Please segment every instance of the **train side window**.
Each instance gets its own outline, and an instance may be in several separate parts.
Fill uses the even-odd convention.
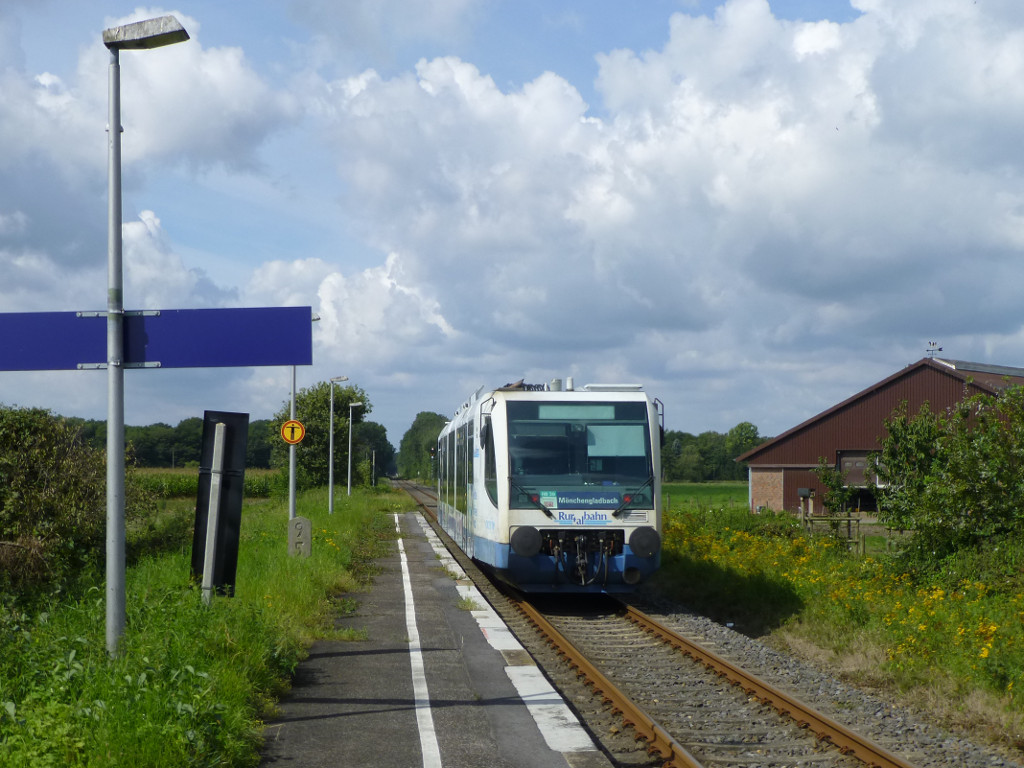
[[[481,426],[481,441],[484,454],[485,486],[488,497],[493,504],[497,506],[497,478],[493,431],[490,417],[484,417]]]
[[[447,502],[447,476],[446,453],[446,440],[443,436],[438,440],[437,461],[437,468],[439,479],[439,500],[442,504]]]
[[[467,435],[467,443],[466,466],[468,483],[471,488],[476,479],[474,471],[474,459],[476,447],[475,442],[475,421],[471,419],[468,424]],[[471,505],[473,498],[467,499],[467,504]]]
[[[454,493],[454,506],[458,512],[465,514],[467,510],[466,503],[467,485],[469,481],[466,471],[466,463],[465,459],[467,446],[466,439],[466,427],[463,423],[455,432],[456,442],[456,447],[454,459],[455,464],[454,473],[455,480]]]
[[[448,478],[447,497],[447,502],[449,506],[455,506],[456,502],[454,491],[456,486],[457,480],[455,473],[455,459],[456,455],[455,434],[454,430],[448,434],[447,465]]]

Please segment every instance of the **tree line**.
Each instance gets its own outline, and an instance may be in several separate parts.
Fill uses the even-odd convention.
[[[735,462],[736,458],[769,439],[758,434],[758,428],[750,422],[741,422],[725,433],[706,431],[696,435],[679,431],[666,430],[662,453],[662,468],[663,480],[671,482],[687,482],[738,481],[747,479],[747,464]]]
[[[313,487],[327,484],[330,476],[331,412],[331,391],[334,390],[333,449],[335,482],[347,482],[349,428],[351,427],[352,461],[352,483],[358,485],[369,485],[378,476],[395,473],[395,450],[387,439],[385,426],[366,419],[374,407],[367,393],[355,385],[342,386],[324,381],[297,392],[295,418],[304,424],[306,435],[295,451],[299,487]],[[288,467],[289,447],[279,436],[281,425],[290,418],[290,403],[286,402],[269,423],[271,438],[270,465],[273,469]]]
[[[352,449],[354,481],[358,484],[371,482],[371,477],[395,473],[395,450],[388,440],[384,426],[365,418],[373,409],[367,392],[357,387],[320,382],[296,392],[296,417],[306,428],[305,437],[297,448],[297,468],[302,486],[326,484],[328,480],[331,421],[330,410],[330,387],[334,386],[334,450],[335,472],[342,467],[343,477],[347,474],[350,403],[363,403],[352,409]],[[202,417],[188,417],[174,426],[161,422],[143,426],[125,426],[125,440],[130,459],[136,466],[150,468],[198,467],[201,459],[203,421]],[[286,401],[272,418],[249,421],[245,466],[255,469],[287,469],[289,450],[279,434],[282,424],[290,418],[290,401]],[[106,421],[70,417],[65,421],[76,429],[82,442],[93,449],[104,449],[106,444]]]
[[[435,448],[439,434],[449,419],[441,414],[423,411],[417,414],[414,421],[401,440],[397,465],[399,475],[408,478],[435,478],[433,462]]]
[[[151,468],[157,467],[164,468],[198,467],[200,461],[203,421],[202,417],[190,417],[182,420],[175,426],[160,422],[144,426],[125,426],[125,443],[136,466]],[[270,468],[271,446],[275,437],[270,428],[271,420],[264,419],[250,421],[247,443],[247,468]],[[67,422],[77,428],[84,443],[95,448],[104,448],[106,444],[106,421],[67,417]]]

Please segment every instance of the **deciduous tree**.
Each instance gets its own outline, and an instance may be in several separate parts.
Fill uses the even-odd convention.
[[[334,386],[334,457],[336,482],[339,467],[343,468],[342,479],[346,476],[348,453],[349,403],[361,402],[362,406],[351,409],[353,422],[359,425],[372,410],[372,405],[364,391],[354,385],[343,386],[325,381],[296,392],[296,418],[305,428],[305,436],[296,449],[297,486],[303,488],[327,485],[329,477],[330,403],[331,386]],[[279,436],[272,445],[271,466],[287,471],[289,463],[289,446]],[[282,424],[290,418],[290,402],[286,402],[269,423],[274,434],[279,435]],[[357,456],[357,442],[353,439],[353,453]]]
[[[997,395],[979,394],[966,398],[945,413],[934,414],[925,406],[915,415],[910,417],[904,404],[885,422],[886,432],[881,451],[868,459],[879,480],[874,490],[879,501],[879,518],[892,527],[913,531],[907,554],[922,563],[930,563],[964,548],[981,548],[1005,535],[1020,535],[1024,527],[1024,387],[1008,387]]]
[[[433,452],[436,446],[438,436],[448,419],[441,414],[429,412],[420,412],[401,440],[398,461],[398,471],[401,476],[409,478],[419,477],[426,479],[434,477]]]

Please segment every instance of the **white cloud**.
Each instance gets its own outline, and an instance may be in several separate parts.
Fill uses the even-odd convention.
[[[707,17],[678,13],[653,25],[665,38],[597,52],[596,114],[564,73],[546,72],[521,83],[497,82],[466,56],[448,54],[492,8],[475,0],[335,3],[305,0],[291,6],[312,37],[280,42],[285,53],[273,62],[254,58],[276,34],[260,27],[260,45],[240,36],[237,47],[203,45],[215,17],[180,16],[194,40],[157,51],[122,54],[127,200],[148,213],[128,214],[125,236],[130,300],[167,305],[312,305],[323,319],[314,328],[316,359],[379,386],[395,407],[448,409],[478,385],[522,377],[639,380],[690,415],[676,425],[725,429],[744,419],[778,432],[923,354],[923,340],[936,337],[958,356],[1010,364],[1024,361],[1017,285],[1024,281],[1024,181],[1018,144],[1024,108],[1024,6],[1014,0],[853,0],[860,15],[850,22],[780,20],[766,0],[726,0]],[[82,49],[78,71],[24,71],[18,22],[0,14],[0,63],[0,262],[11,278],[0,293],[8,306],[27,308],[103,295],[106,51],[94,43]],[[230,274],[239,291],[216,287],[181,254],[216,253],[218,281]],[[252,376],[250,397],[270,386],[271,373]],[[52,272],[69,275],[51,295],[46,286]],[[193,183],[203,201],[180,200]],[[575,8],[583,31],[596,20]],[[274,238],[263,238],[268,219],[275,219]],[[268,85],[267,70],[290,89]],[[140,8],[130,19],[163,12]]]
[[[105,307],[106,294],[105,283],[105,272],[100,269],[69,269],[57,264],[48,254],[29,248],[6,248],[0,245],[0,274],[4,275],[0,286],[0,304],[5,312],[53,311],[74,310],[96,310]]]
[[[304,46],[300,53],[309,58],[316,67],[332,68],[344,63],[369,60],[379,66],[394,67],[399,53],[408,46],[448,42],[471,33],[471,23],[484,4],[477,0],[350,0],[340,3],[329,0],[293,0],[291,7],[293,16],[311,29],[314,44]]]
[[[939,304],[946,328],[1006,334],[1016,326],[1012,292],[993,290],[990,280],[1020,284],[1021,186],[1011,134],[1023,106],[1018,33],[978,11],[919,3],[860,3],[864,16],[848,24],[776,20],[765,0],[731,0],[710,17],[674,16],[665,46],[639,54],[624,49],[600,56],[599,90],[608,110],[606,120],[591,118],[573,86],[552,73],[505,92],[467,62],[452,57],[422,61],[412,74],[387,79],[370,72],[332,85],[325,101],[355,217],[374,223],[379,245],[400,252],[410,282],[438,304],[463,343],[486,343],[524,359],[527,346],[544,369],[554,358],[601,368],[600,360],[623,355],[656,379],[666,349],[699,367],[764,367],[764,355],[842,357],[885,344],[893,358],[916,354],[903,343],[937,324]],[[962,314],[951,303],[965,287],[990,301],[988,311]]]
[[[0,236],[6,236],[24,233],[27,228],[28,222],[28,218],[24,212],[17,210],[9,214],[0,213]]]
[[[174,13],[191,37],[187,42],[143,52],[125,51],[120,54],[124,163],[142,159],[182,160],[195,167],[223,164],[239,171],[260,166],[259,149],[268,136],[298,116],[299,106],[288,92],[272,90],[255,71],[240,47],[203,47],[200,21],[186,14]],[[79,73],[83,83],[106,77],[106,50],[91,47],[82,56]],[[164,13],[153,9],[138,9],[128,17],[107,20],[108,28]]]
[[[81,170],[102,167],[93,156],[105,158],[105,154],[95,151],[104,147],[102,127],[105,111],[90,110],[75,88],[70,87],[55,75],[44,73],[31,78],[12,68],[0,69],[0,89],[6,95],[0,109],[0,143],[6,148],[0,157],[0,173],[8,173],[15,170],[29,158],[46,158],[65,182],[80,183]],[[97,142],[92,147],[85,139],[92,133]]]
[[[157,216],[151,211],[142,211],[138,221],[123,223],[123,262],[126,309],[199,308],[222,305],[233,297],[232,292],[218,288],[209,281],[201,270],[187,268],[180,257],[173,250]]]
[[[253,70],[239,47],[203,48],[199,23],[188,15],[176,14],[193,37],[190,41],[150,51],[125,51],[120,54],[123,163],[128,167],[141,160],[171,160],[198,167],[221,164],[237,169],[258,167],[260,147],[268,136],[298,116],[298,106],[291,94],[270,89]],[[0,86],[6,96],[0,110],[0,141],[6,149],[0,159],[0,170],[13,168],[30,156],[46,157],[60,174],[73,179],[81,173],[92,174],[106,166],[109,54],[101,45],[83,46],[73,81],[50,72],[26,73],[15,67],[0,68]],[[139,9],[128,17],[107,19],[110,27],[162,13],[152,9]]]
[[[292,261],[278,260],[264,263],[253,272],[243,292],[243,302],[249,306],[300,306],[311,305],[311,298],[316,296],[319,286],[332,272],[331,266],[319,259],[310,258]]]
[[[422,296],[417,288],[404,282],[401,259],[392,253],[383,267],[370,269],[348,278],[337,272],[327,275],[320,284],[318,292],[318,313],[321,319],[315,329],[315,338],[328,359],[356,361],[363,367],[382,367],[400,359],[410,348],[439,351],[454,333],[436,302]]]

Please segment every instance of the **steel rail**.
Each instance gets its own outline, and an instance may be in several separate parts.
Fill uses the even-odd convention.
[[[436,505],[437,499],[437,495],[431,488],[424,486],[419,486],[406,480],[395,479],[390,481],[394,488],[405,491],[427,514],[436,520],[436,508],[433,512],[425,499],[429,500]]]
[[[852,755],[866,764],[875,768],[914,768],[913,766],[865,737],[854,732],[823,714],[818,712],[782,691],[751,675],[714,653],[688,640],[632,606],[624,605],[627,618],[642,629],[674,647],[723,677],[752,696],[790,717],[801,727],[807,728],[821,738],[830,742],[845,754]]]
[[[703,768],[701,763],[660,725],[616,686],[602,673],[531,604],[508,593],[503,589],[507,597],[544,637],[548,643],[578,674],[582,676],[594,691],[620,715],[627,725],[631,725],[638,735],[638,739],[647,740],[649,754],[656,752],[666,760],[662,768]]]

